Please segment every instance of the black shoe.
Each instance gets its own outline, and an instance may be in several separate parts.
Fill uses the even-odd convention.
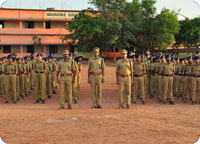
[[[124,106],[119,106],[118,110],[119,109],[124,109]]]
[[[65,103],[68,103],[68,100],[65,100]]]
[[[24,99],[24,96],[22,96],[22,99]]]
[[[56,94],[56,91],[53,91],[53,94]]]
[[[102,106],[100,104],[98,107],[97,105],[97,109],[102,109]]]
[[[5,101],[5,104],[9,103],[9,101]]]
[[[17,101],[19,101],[19,98],[17,98]]]
[[[193,106],[194,104],[196,103],[192,101],[193,102],[191,102]]]
[[[68,106],[68,109],[72,109],[72,107],[70,106]]]
[[[170,104],[173,105],[175,104],[174,101],[170,101]]]
[[[132,101],[132,104],[136,104],[136,101]]]
[[[145,104],[145,101],[142,101],[142,104]]]
[[[165,100],[164,102],[163,100],[162,104],[166,104]]]
[[[74,103],[77,104],[78,102],[78,100],[74,100]]]
[[[61,109],[60,110],[65,108],[63,107],[65,106],[61,106],[57,109]]]
[[[96,106],[92,106],[92,109],[96,109],[97,107]]]
[[[47,102],[44,100],[42,100],[42,104],[45,104]]]
[[[52,97],[53,96],[48,96],[48,99],[51,99]]]
[[[160,99],[158,99],[159,104],[161,102],[163,101]]]
[[[127,104],[126,107],[128,109],[130,109],[130,105]]]
[[[13,101],[13,104],[16,104],[16,101]]]
[[[34,102],[36,104],[40,102],[41,101],[37,100]]]

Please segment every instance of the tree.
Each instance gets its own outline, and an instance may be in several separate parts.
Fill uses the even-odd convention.
[[[174,43],[175,39],[175,34],[177,34],[178,33],[180,29],[180,25],[176,14],[174,11],[170,11],[169,9],[165,9],[165,8],[161,11],[160,15],[157,16],[152,23],[152,30],[154,34],[154,40],[153,38],[154,47],[158,48],[160,50],[166,50],[167,47]]]

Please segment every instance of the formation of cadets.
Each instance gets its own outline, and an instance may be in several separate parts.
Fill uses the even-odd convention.
[[[36,57],[34,57],[32,53],[32,55],[26,56],[22,58],[16,58],[17,54],[12,54],[5,57],[0,58],[0,92],[1,96],[5,98],[5,103],[13,102],[15,104],[21,99],[23,99],[31,94],[34,88],[36,90],[35,99],[34,103],[40,103],[45,104],[47,99],[51,99],[53,94],[56,94],[57,84],[57,74],[59,61],[58,63],[52,54],[45,58],[41,56],[43,55],[38,53]],[[75,77],[75,81],[73,86],[71,82],[72,87],[73,95],[74,102],[77,103],[79,97],[80,77],[80,72],[82,68],[82,66],[78,58],[73,59],[73,53],[68,53],[69,57],[75,66],[75,68],[77,68]]]
[[[200,92],[200,71],[199,56],[189,56],[185,58],[177,58],[173,55],[163,55],[160,53],[156,56],[150,56],[150,52],[147,51],[146,55],[134,54],[132,51],[127,57],[127,50],[121,50],[121,59],[118,60],[116,64],[116,82],[119,87],[119,108],[121,109],[125,108],[124,106],[129,109],[132,104],[136,104],[138,100],[141,100],[142,104],[146,104],[146,96],[153,98],[157,98],[158,102],[165,104],[168,102],[174,105],[174,97],[181,100],[185,103],[191,102],[191,104],[196,104],[200,102],[197,98]],[[0,58],[0,93],[2,97],[5,97],[5,103],[9,103],[11,101],[15,104],[21,99],[23,99],[31,94],[34,88],[36,91],[34,103],[40,103],[45,104],[47,99],[51,99],[54,93],[56,95],[57,83],[59,83],[60,95],[60,105],[59,109],[64,109],[67,102],[69,110],[72,108],[72,102],[77,103],[79,98],[80,84],[82,65],[79,58],[74,58],[74,54],[65,49],[63,56],[63,60],[57,61],[52,54],[45,58],[40,53],[35,57],[32,55],[26,56],[22,58],[16,58],[16,54],[13,54],[6,57]],[[88,82],[91,86],[91,90],[93,109],[102,109],[102,85],[104,82],[104,77],[105,63],[103,58],[99,57],[100,49],[96,46],[93,50],[93,57],[88,60]]]
[[[117,84],[119,85],[120,93],[120,108],[124,108],[125,102],[128,109],[130,106],[130,102],[135,105],[138,98],[142,100],[142,104],[146,104],[145,100],[146,100],[145,96],[148,94],[151,98],[157,98],[159,103],[166,104],[168,100],[170,104],[174,104],[174,97],[177,97],[177,99],[181,99],[185,104],[191,101],[191,104],[197,104],[200,100],[197,101],[197,96],[199,96],[200,84],[200,71],[199,56],[192,56],[194,57],[189,56],[184,58],[179,58],[172,55],[162,55],[162,53],[159,53],[158,56],[150,56],[150,52],[147,52],[145,55],[135,54],[132,51],[127,59],[127,50],[121,50],[122,59],[118,60],[116,70]],[[124,98],[128,99],[124,102]]]

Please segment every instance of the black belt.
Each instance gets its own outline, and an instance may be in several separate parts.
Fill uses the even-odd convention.
[[[15,75],[15,73],[6,73],[6,75]]]
[[[193,75],[193,77],[200,77],[200,75]]]
[[[134,75],[134,77],[142,77],[144,75]]]
[[[39,72],[35,71],[35,73],[38,73],[36,74],[40,73],[41,74],[45,72]]]
[[[174,75],[163,74],[163,76],[165,76],[170,77]]]
[[[158,74],[161,76],[163,76],[163,74]]]
[[[24,72],[19,73],[22,74],[24,74]]]
[[[4,72],[0,72],[0,74],[4,74]]]
[[[190,77],[194,75],[192,75],[186,74],[183,76],[187,76]]]

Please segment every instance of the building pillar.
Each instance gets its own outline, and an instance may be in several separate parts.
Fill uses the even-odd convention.
[[[23,47],[24,46],[20,45],[20,53],[23,53]]]
[[[43,29],[46,29],[46,23],[47,22],[43,21]]]
[[[47,53],[46,46],[45,44],[43,47],[44,55],[45,58],[46,56],[46,51]]]
[[[22,21],[19,21],[20,29],[24,28],[23,27],[23,25]]]

